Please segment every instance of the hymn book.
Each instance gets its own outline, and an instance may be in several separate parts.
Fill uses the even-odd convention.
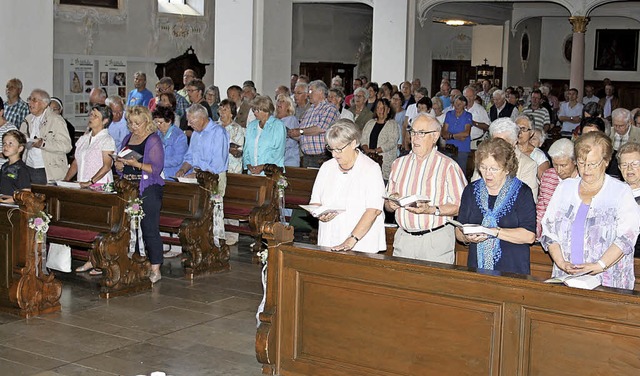
[[[562,283],[570,287],[592,290],[601,285],[600,280],[598,277],[588,274],[588,271],[584,271],[573,275],[569,274],[561,277],[556,277],[548,279],[543,282],[547,283]]]
[[[300,207],[308,212],[314,217],[319,217],[323,215],[329,214],[334,212],[339,214],[340,213],[345,212],[345,210],[344,209],[340,209],[332,208],[327,206],[319,205],[299,205]]]
[[[428,202],[430,201],[429,197],[421,195],[413,195],[401,197],[398,197],[386,195],[382,197],[386,200],[392,201],[401,207],[416,207],[418,202]]]
[[[484,226],[476,224],[463,224],[457,221],[452,219],[446,220],[453,225],[461,230],[465,235],[474,234],[485,234],[491,236],[496,236],[495,230],[493,230]]]
[[[117,158],[121,158],[129,160],[140,160],[143,156],[137,152],[133,150],[126,147],[116,154],[110,154],[110,156],[115,160],[117,160]]]

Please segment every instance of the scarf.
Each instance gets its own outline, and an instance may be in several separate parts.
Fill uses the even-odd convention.
[[[506,213],[510,212],[517,197],[522,184],[519,179],[508,176],[496,199],[493,209],[489,209],[489,194],[484,179],[480,179],[475,183],[473,192],[477,204],[483,214],[482,226],[493,228],[497,227],[499,221]],[[498,263],[501,258],[501,253],[500,240],[496,237],[489,237],[488,239],[477,244],[477,256],[478,268],[494,270],[494,266]]]

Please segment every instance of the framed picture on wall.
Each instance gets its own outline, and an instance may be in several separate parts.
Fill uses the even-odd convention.
[[[638,51],[638,42],[639,30],[625,29],[598,29],[596,35],[594,70],[632,71],[637,71]]]

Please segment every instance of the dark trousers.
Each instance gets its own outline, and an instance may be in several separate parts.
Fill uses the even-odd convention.
[[[323,162],[324,162],[329,159],[331,159],[324,153],[322,154],[313,155],[307,154],[303,154],[302,167],[310,167],[319,168]]]
[[[30,179],[32,184],[39,184],[46,185],[47,183],[47,178],[45,168],[30,168]]]
[[[145,214],[141,222],[141,228],[147,254],[152,265],[163,263],[163,245],[159,230],[160,214],[162,203],[163,187],[157,184],[155,184],[146,188],[141,195],[143,202],[142,207]]]

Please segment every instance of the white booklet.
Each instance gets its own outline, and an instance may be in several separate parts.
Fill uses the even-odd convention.
[[[430,202],[430,198],[426,196],[420,195],[413,195],[401,197],[394,197],[387,195],[383,196],[383,199],[391,201],[402,207],[416,207],[418,202]]]
[[[114,153],[109,155],[115,160],[118,158],[140,160],[143,156],[137,152],[133,150],[126,147],[116,154]]]
[[[562,283],[570,287],[592,290],[601,285],[600,280],[597,276],[590,275],[588,271],[584,271],[576,274],[568,274],[564,276],[551,278],[544,281],[546,283]]]
[[[198,184],[198,182],[197,178],[179,177],[177,177],[178,182],[193,184]]]
[[[334,212],[339,214],[340,213],[345,212],[345,209],[339,209],[321,205],[299,205],[301,208],[309,212],[313,216],[317,218],[317,217]]]
[[[80,183],[76,182],[70,182],[59,180],[54,182],[56,183],[56,185],[60,187],[69,188],[74,188],[79,189],[81,188]]]
[[[452,219],[448,219],[447,221],[456,227],[460,228],[464,235],[473,234],[486,234],[490,236],[496,236],[495,231],[491,229],[481,225],[475,224],[463,224],[457,221]]]

